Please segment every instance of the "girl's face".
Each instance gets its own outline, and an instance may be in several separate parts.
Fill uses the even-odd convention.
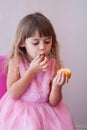
[[[28,57],[31,59],[29,60],[33,60],[36,56],[43,54],[42,55],[48,56],[49,52],[50,53],[52,45],[52,37],[44,37],[43,35],[41,38],[37,29],[34,34],[34,35],[31,36],[33,37],[26,38],[24,45],[26,49]]]

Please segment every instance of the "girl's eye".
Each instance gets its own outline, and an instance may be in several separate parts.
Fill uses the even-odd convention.
[[[45,41],[46,44],[50,44],[50,41]]]
[[[32,42],[33,45],[38,45],[40,43],[38,42]]]

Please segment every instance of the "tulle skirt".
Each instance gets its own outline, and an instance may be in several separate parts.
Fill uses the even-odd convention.
[[[5,94],[3,98],[0,101],[0,130],[75,130],[72,119],[71,115],[63,102],[59,102],[61,103],[57,106],[55,107],[50,106],[49,103],[43,102],[42,103],[38,101],[39,102],[32,102],[26,101],[22,99],[20,99],[14,100],[9,98],[8,94]]]

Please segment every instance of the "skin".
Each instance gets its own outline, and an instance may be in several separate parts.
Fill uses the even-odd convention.
[[[38,32],[37,29],[32,37],[26,39],[24,43],[23,42],[22,47],[25,47],[27,52],[27,56],[29,57],[29,61],[31,62],[29,67],[26,71],[24,75],[20,78],[19,67],[14,61],[14,59],[11,59],[9,63],[7,79],[7,87],[9,94],[13,99],[17,99],[18,98],[28,89],[29,85],[37,72],[43,71],[47,71],[49,68],[48,58],[47,58],[49,53],[50,53],[51,48],[52,44],[52,38],[50,37],[40,37]],[[62,97],[62,86],[68,81],[68,77],[62,72],[58,74],[56,74],[58,69],[59,69],[58,64],[56,64],[55,71],[55,75],[52,81],[49,85],[50,89],[49,98],[49,103],[54,106],[58,104],[61,101]]]

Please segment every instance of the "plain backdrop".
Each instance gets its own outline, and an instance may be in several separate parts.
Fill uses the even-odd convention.
[[[42,13],[48,17],[51,21],[53,25],[56,32],[57,38],[59,42],[60,46],[60,52],[63,63],[63,66],[66,67],[70,68],[72,71],[72,76],[68,85],[66,84],[63,88],[63,98],[69,109],[74,119],[76,127],[79,128],[83,128],[87,130],[87,78],[87,50],[87,0],[0,0],[0,55],[4,55],[8,54],[17,26],[22,17],[30,13],[32,13],[38,11]]]

